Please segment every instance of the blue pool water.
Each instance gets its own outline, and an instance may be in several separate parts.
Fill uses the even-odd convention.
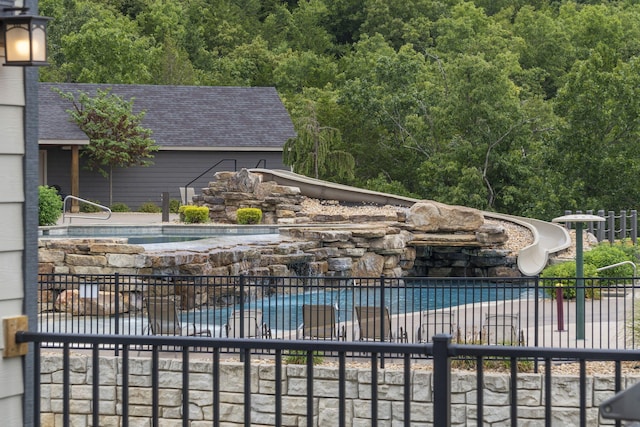
[[[298,328],[302,323],[302,304],[311,304],[334,305],[338,307],[338,321],[352,321],[354,306],[370,306],[381,307],[381,300],[388,307],[392,315],[451,307],[473,303],[496,301],[503,301],[519,298],[526,289],[507,287],[500,287],[495,284],[477,284],[471,285],[463,285],[455,287],[428,287],[418,286],[385,288],[383,292],[378,288],[354,288],[330,289],[318,288],[307,292],[295,294],[280,294],[257,300],[250,301],[244,304],[245,309],[262,309],[263,320],[271,329],[290,330]],[[205,310],[191,311],[182,315],[185,322],[214,325],[226,324],[233,310],[240,310],[240,305]]]

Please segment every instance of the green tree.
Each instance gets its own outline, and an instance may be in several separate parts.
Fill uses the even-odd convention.
[[[111,94],[109,90],[98,90],[96,95],[92,97],[85,92],[71,93],[58,92],[61,97],[71,102],[72,108],[67,110],[71,118],[88,137],[90,143],[81,150],[81,155],[86,158],[87,166],[90,170],[95,170],[109,180],[109,205],[112,205],[112,179],[114,167],[147,166],[152,164],[153,153],[159,149],[151,137],[151,131],[141,125],[145,112],[133,113],[133,99],[128,101],[116,95]]]
[[[566,179],[575,183],[577,192],[576,199],[583,208],[630,209],[637,207],[640,191],[635,184],[636,177],[640,174],[640,164],[637,155],[640,144],[640,124],[637,119],[640,115],[640,62],[636,59],[626,62],[621,61],[618,52],[601,44],[587,60],[577,63],[574,69],[566,78],[567,83],[559,91],[557,102],[557,111],[563,118],[563,124],[555,146],[557,157],[553,163],[564,166]]]
[[[140,35],[136,24],[125,17],[104,11],[100,17],[92,17],[76,32],[66,34],[61,37],[61,48],[66,62],[60,65],[60,72],[65,75],[67,81],[99,83],[152,83],[151,66],[155,63],[159,50],[152,39]]]
[[[307,114],[296,121],[296,127],[297,137],[289,139],[283,147],[283,161],[287,164],[293,166],[295,172],[319,179],[326,179],[332,175],[348,179],[353,177],[354,159],[348,152],[340,149],[342,142],[340,133],[337,129],[320,125],[318,120],[314,103],[310,102],[307,105]]]

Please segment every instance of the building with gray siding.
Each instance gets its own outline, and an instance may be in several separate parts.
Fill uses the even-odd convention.
[[[89,140],[69,118],[67,111],[72,105],[51,89],[58,88],[64,92],[95,94],[98,89],[107,90],[127,100],[133,99],[135,111],[146,111],[143,125],[153,131],[152,137],[160,148],[155,154],[152,166],[114,169],[113,182],[113,202],[125,203],[134,210],[144,203],[149,202],[161,205],[161,194],[167,191],[172,199],[180,199],[180,187],[193,187],[197,193],[207,185],[216,171],[260,167],[275,169],[287,168],[282,162],[282,151],[284,143],[295,134],[292,122],[275,89],[271,87],[216,87],[49,83],[39,83],[40,127],[39,135],[40,157],[40,183],[44,185],[59,185],[66,194],[72,194],[72,171],[74,150],[80,151]],[[98,173],[84,169],[82,155],[79,160],[79,185],[76,196],[106,204],[109,200],[109,181]]]

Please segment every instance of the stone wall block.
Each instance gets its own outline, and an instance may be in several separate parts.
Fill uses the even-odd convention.
[[[407,225],[412,227],[417,230],[431,232],[454,231],[474,231],[484,224],[484,217],[479,210],[461,206],[447,205],[432,201],[422,201],[416,203],[410,208],[406,218]]]
[[[107,262],[106,256],[102,255],[81,255],[68,253],[65,257],[65,262],[70,265],[79,266],[90,266],[95,267],[106,266]]]
[[[140,254],[110,253],[106,255],[107,265],[113,267],[119,267],[140,268],[147,267],[151,265],[150,261],[144,255]]]
[[[100,254],[116,253],[123,254],[140,254],[144,252],[144,247],[140,245],[136,245],[120,243],[112,243],[94,242],[89,245],[89,253]]]
[[[574,407],[579,405],[579,382],[577,378],[565,377],[554,377],[552,385],[552,394],[554,397],[554,403],[560,406]],[[587,404],[591,404],[592,393],[587,391],[586,395],[587,399]],[[592,380],[587,378],[587,383],[586,385],[588,391],[592,388]]]
[[[38,251],[38,259],[40,263],[51,263],[55,264],[64,262],[65,256],[66,254],[64,250],[58,249],[57,250],[40,248]]]
[[[340,257],[338,258],[332,258],[328,259],[328,265],[329,269],[338,272],[342,272],[351,270],[352,266],[352,259],[348,257]]]
[[[358,418],[369,419],[370,421],[371,415],[371,402],[368,400],[354,400],[354,417]],[[379,401],[377,406],[378,416],[378,420],[391,420],[391,401]]]
[[[353,264],[351,271],[352,276],[357,277],[380,277],[384,268],[384,257],[374,253],[368,252],[355,262]]]

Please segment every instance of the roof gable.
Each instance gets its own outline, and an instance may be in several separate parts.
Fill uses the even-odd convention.
[[[39,140],[87,141],[87,137],[76,125],[70,122],[67,111],[72,105],[51,89],[55,87],[65,92],[84,92],[94,95],[98,89],[107,90],[127,100],[134,98],[134,112],[145,110],[146,114],[142,124],[153,131],[152,137],[159,146],[168,148],[225,147],[281,148],[288,138],[295,137],[293,124],[274,87],[236,87],[180,86],[57,83],[56,83],[39,83]]]

